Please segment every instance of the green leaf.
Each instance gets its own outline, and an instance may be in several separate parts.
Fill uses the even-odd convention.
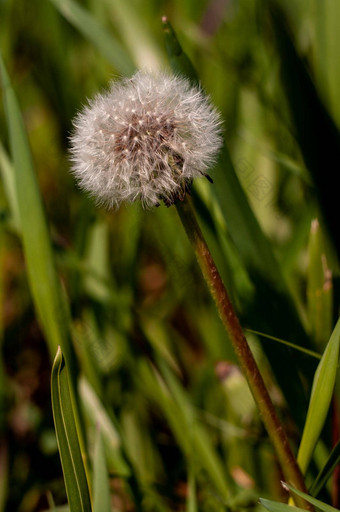
[[[230,494],[229,483],[224,469],[220,459],[213,447],[210,437],[203,424],[201,424],[187,395],[180,382],[164,361],[159,359],[158,364],[160,368],[162,377],[164,378],[164,389],[154,377],[154,397],[157,401],[163,412],[166,416],[182,449],[190,461],[194,457],[197,465],[196,470],[200,468],[204,470],[213,484],[215,485],[224,501],[228,501]]]
[[[110,299],[110,293],[112,277],[110,272],[109,251],[109,233],[108,224],[102,221],[97,221],[90,229],[88,235],[88,245],[86,253],[84,257],[84,263],[87,273],[84,279],[84,287],[87,293],[94,299],[100,302],[108,302]]]
[[[111,506],[110,489],[103,441],[100,430],[98,427],[95,445],[93,471],[93,512],[111,512]]]
[[[68,382],[68,374],[63,355],[59,347],[52,367],[51,384],[52,408],[56,434],[68,499],[71,512],[91,512],[91,506],[88,486],[83,462],[81,454],[79,442],[72,405]]]
[[[332,283],[332,275],[327,260],[320,225],[317,219],[314,219],[311,226],[308,250],[308,257],[307,292],[308,304],[309,322],[312,335],[318,347],[324,347],[330,335],[332,326],[333,307],[332,294],[333,290]]]
[[[340,439],[332,450],[325,464],[317,476],[311,487],[309,491],[312,496],[317,496],[324,486],[337,466],[340,462]]]
[[[4,93],[4,102],[9,132],[9,138],[15,173],[15,193],[19,208],[22,239],[27,268],[29,282],[35,306],[37,310],[40,322],[47,340],[51,356],[53,358],[58,346],[62,347],[69,366],[74,375],[76,367],[69,337],[69,326],[66,305],[59,280],[56,271],[43,204],[36,177],[27,135],[17,100],[4,65],[0,57],[0,69]]]
[[[334,206],[338,201],[338,190],[336,176],[332,167],[328,162],[340,162],[340,136],[334,121],[321,100],[310,73],[302,59],[298,54],[284,10],[280,8],[276,1],[270,0],[271,25],[274,29],[281,63],[282,81],[293,121],[296,135],[305,163],[312,176],[322,213],[338,254],[340,256],[340,236],[337,216],[334,213]]]
[[[243,329],[247,332],[252,333],[256,335],[282,344],[295,350],[311,357],[315,359],[319,360],[323,357],[319,353],[308,349],[306,349],[300,346],[283,339],[260,332],[249,328],[248,328]]]
[[[340,337],[340,318],[339,318],[324,352],[315,374],[305,426],[298,453],[297,460],[303,473],[306,471],[310,461],[316,444],[318,440],[323,427],[330,406],[336,378],[339,355]]]
[[[194,471],[190,470],[189,472],[188,479],[188,493],[186,503],[186,512],[197,512],[198,510],[197,504],[196,489],[196,484],[195,480]]]
[[[57,273],[43,204],[37,180],[25,127],[16,96],[12,87],[3,62],[0,57],[0,72],[4,93],[4,102],[9,134],[10,147],[13,159],[15,180],[15,193],[19,209],[22,242],[27,267],[28,279],[33,300],[43,332],[47,342],[51,358],[53,358],[59,345],[62,349],[70,372],[72,397],[77,408],[76,382],[78,370],[77,363],[71,341],[68,305],[62,289]],[[82,427],[80,410],[76,410],[77,423]],[[81,447],[85,453],[84,443]]]
[[[197,85],[199,83],[199,79],[195,69],[186,54],[183,50],[171,25],[166,17],[163,17],[162,21],[166,48],[171,66],[173,70],[176,74],[180,74],[190,79],[192,83]]]
[[[51,359],[53,358],[59,346],[61,347],[69,368],[71,383],[71,390],[75,408],[77,424],[79,428],[83,428],[81,412],[78,406],[78,396],[76,392],[76,384],[78,368],[71,339],[68,304],[57,273],[43,203],[38,184],[26,131],[16,96],[12,87],[3,62],[0,57],[0,72],[4,93],[4,102],[9,134],[10,147],[14,166],[15,182],[15,194],[17,199],[19,210],[22,241],[31,293],[41,326],[47,342]],[[82,435],[81,440],[82,450],[85,458],[85,448]]]
[[[162,65],[163,55],[161,54],[158,42],[153,37],[153,33],[147,23],[141,23],[141,18],[143,14],[144,7],[142,3],[138,4],[134,4],[130,2],[123,2],[120,0],[102,0],[108,5],[108,13],[117,32],[124,43],[125,48],[128,50],[138,68],[158,69]]]
[[[101,436],[105,446],[106,459],[109,466],[110,471],[118,474],[123,477],[129,477],[131,473],[129,468],[122,455],[121,439],[114,423],[93,389],[84,377],[80,381],[80,386],[79,388],[83,406],[87,419],[92,427],[98,426],[101,432]]]
[[[260,504],[264,506],[265,508],[271,512],[290,512],[294,511],[299,512],[305,512],[305,509],[278,502],[269,500],[268,499],[260,498],[259,500]]]
[[[0,141],[0,173],[5,191],[5,192],[10,209],[11,216],[11,220],[13,224],[14,229],[18,232],[20,232],[20,217],[18,204],[15,186],[15,175],[13,167],[3,146]]]
[[[340,64],[337,50],[338,34],[340,14],[340,4],[331,0],[324,0],[322,3],[316,0],[313,5],[315,15],[313,19],[313,23],[315,28],[315,39],[313,60],[315,64],[316,73],[315,73],[322,96],[325,100],[337,123],[338,127],[340,126],[340,106],[338,92],[338,85],[340,82]]]
[[[134,71],[135,67],[128,54],[120,43],[84,8],[76,2],[72,0],[50,0],[65,18],[76,28],[81,32],[83,36],[95,46],[98,50],[114,67],[117,71],[123,75],[129,75]]]
[[[314,498],[303,492],[298,490],[291,486],[286,483],[282,483],[283,486],[291,491],[295,494],[305,499],[305,501],[306,501],[324,512],[339,512],[339,510],[321,501]]]

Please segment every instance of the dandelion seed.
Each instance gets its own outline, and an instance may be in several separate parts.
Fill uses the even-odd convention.
[[[219,114],[199,87],[194,87],[185,79],[163,73],[153,74],[139,70],[132,78],[113,83],[109,91],[98,95],[79,113],[74,122],[75,130],[71,138],[71,149],[72,171],[80,186],[94,196],[98,202],[108,207],[116,207],[125,201],[141,200],[145,207],[157,206],[162,200],[167,206],[182,199],[189,190],[193,179],[204,175],[214,162],[221,145],[221,123]]]

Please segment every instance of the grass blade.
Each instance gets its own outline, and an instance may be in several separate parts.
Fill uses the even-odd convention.
[[[305,163],[311,174],[315,185],[315,191],[318,197],[324,218],[338,255],[340,255],[340,236],[337,217],[334,213],[334,206],[338,200],[338,192],[337,185],[333,170],[326,162],[340,162],[340,135],[334,122],[321,101],[318,92],[306,67],[296,50],[284,12],[278,5],[276,1],[271,1],[271,24],[274,28],[281,62],[281,69],[284,89],[294,123],[296,134]]]
[[[9,141],[14,164],[15,182],[15,191],[19,209],[22,242],[26,263],[29,284],[38,318],[47,343],[51,360],[60,345],[69,369],[72,401],[75,408],[76,418],[80,433],[81,446],[84,460],[87,458],[85,444],[84,425],[78,401],[77,384],[78,367],[71,339],[68,305],[57,274],[46,217],[33,163],[28,139],[19,106],[4,65],[0,56],[0,72],[4,93],[4,102],[9,132]]]
[[[188,479],[188,493],[186,503],[186,512],[197,512],[198,510],[197,504],[196,489],[196,485],[194,473],[191,469],[189,472]]]
[[[84,37],[94,45],[97,49],[112,65],[117,71],[123,75],[130,74],[133,72],[135,67],[131,60],[129,55],[124,48],[90,13],[80,5],[72,0],[50,0],[63,16],[76,28],[81,32]]]
[[[293,493],[303,498],[318,509],[319,509],[324,512],[339,512],[339,510],[315,498],[310,496],[307,494],[300,491],[285,483],[282,483],[282,485]]]
[[[138,68],[158,69],[162,64],[162,56],[158,43],[153,40],[151,31],[148,26],[140,22],[140,18],[143,13],[143,8],[141,3],[141,12],[137,7],[137,5],[119,0],[104,0],[109,9],[109,14],[112,19],[116,29],[119,33],[124,44],[136,64]]]
[[[105,446],[106,459],[109,466],[109,470],[123,477],[130,477],[130,470],[122,455],[122,451],[121,440],[113,422],[96,394],[87,381],[84,378],[80,380],[80,392],[82,400],[82,404],[88,421],[93,428],[96,424],[100,428],[102,440]]]
[[[71,398],[68,383],[67,369],[63,355],[59,347],[52,367],[51,384],[52,408],[57,440],[62,466],[68,499],[71,512],[91,512],[90,496],[83,463],[75,421],[71,402]]]
[[[183,50],[171,25],[165,16],[162,20],[166,48],[168,55],[170,64],[174,73],[183,75],[190,79],[191,83],[198,84],[199,80],[197,73],[190,60],[186,54]]]
[[[269,500],[267,499],[260,498],[259,501],[261,505],[271,512],[293,512],[291,511],[299,512],[303,512],[305,509],[300,508],[291,506],[287,504]]]
[[[245,331],[256,335],[282,344],[315,359],[320,360],[323,356],[317,352],[307,349],[283,339],[279,338],[248,328]]]
[[[52,359],[59,345],[62,348],[71,371],[76,367],[72,350],[69,342],[68,321],[65,302],[58,277],[56,271],[45,214],[35,172],[26,132],[19,106],[4,65],[0,57],[0,67],[4,93],[4,101],[9,133],[10,146],[14,164],[15,178],[15,191],[19,208],[23,247],[25,255],[29,282],[34,302],[49,348]]]
[[[339,356],[340,338],[340,317],[331,336],[315,374],[305,426],[297,457],[298,462],[303,473],[306,471],[312,456],[315,447],[323,427],[330,405],[335,383]]]
[[[111,512],[111,503],[109,482],[105,456],[104,446],[100,430],[98,428],[96,438],[94,455],[93,478],[93,491],[94,497],[93,508],[93,512]]]
[[[199,421],[193,408],[184,390],[179,382],[169,368],[163,361],[159,361],[159,365],[162,375],[170,393],[171,398],[169,400],[172,410],[177,417],[183,420],[182,434],[186,432],[186,443],[189,456],[195,453],[200,464],[204,469],[209,477],[221,494],[223,500],[227,501],[230,496],[229,484],[221,461],[217,454],[214,450],[209,436],[203,425]],[[169,411],[164,408],[165,415]]]
[[[332,276],[331,271],[328,265],[319,222],[315,219],[312,223],[309,241],[309,259],[307,281],[307,292],[309,320],[312,335],[318,347],[324,347],[331,333],[332,325],[333,301]]]
[[[335,469],[340,463],[340,439],[332,450],[323,468],[322,468],[310,489],[310,494],[313,496],[317,496],[324,486],[332,474]]]
[[[6,152],[3,146],[0,141],[0,172],[7,200],[9,205],[11,217],[11,221],[14,228],[18,232],[20,232],[20,217],[18,204],[16,192],[15,187],[15,177],[14,170]]]

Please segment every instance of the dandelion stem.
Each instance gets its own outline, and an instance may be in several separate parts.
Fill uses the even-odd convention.
[[[240,365],[245,375],[269,436],[273,444],[285,478],[290,485],[303,492],[307,492],[304,479],[290,446],[287,436],[279,419],[260,372],[244,334],[230,299],[199,226],[189,198],[186,196],[185,200],[176,204],[177,210],[186,232],[196,254],[197,259],[212,296],[215,302],[220,316],[228,334]],[[313,510],[312,506],[297,496],[293,498],[299,506],[309,510]]]

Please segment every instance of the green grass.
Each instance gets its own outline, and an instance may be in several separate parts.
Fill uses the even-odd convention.
[[[339,150],[339,66],[336,48],[338,9],[331,1],[267,2],[252,0],[226,2],[222,12],[212,17],[213,2],[169,0],[163,2],[46,0],[0,2],[1,95],[0,116],[0,512],[31,512],[69,510],[193,512],[257,509],[281,510],[289,494],[280,485],[281,474],[275,454],[228,339],[174,208],[162,206],[146,212],[137,203],[109,213],[98,207],[76,187],[70,174],[67,148],[73,117],[90,96],[108,85],[109,81],[130,74],[139,67],[173,69],[199,80],[223,115],[226,145],[211,174],[214,184],[202,179],[194,185],[193,200],[201,228],[235,306],[267,386],[303,471],[316,508],[340,507],[340,492],[336,469],[340,459],[337,439],[339,388],[338,382],[339,246],[335,173]],[[49,381],[58,345],[67,365]],[[167,14],[184,53],[168,31],[165,35],[161,17]],[[57,433],[53,422],[51,394]]]

